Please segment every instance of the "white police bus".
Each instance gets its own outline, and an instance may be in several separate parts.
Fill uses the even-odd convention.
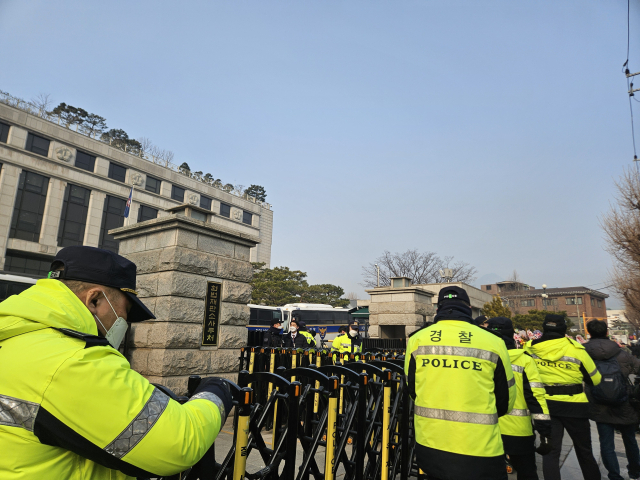
[[[43,277],[30,276],[26,274],[18,274],[2,271],[0,271],[0,302],[8,298],[9,296],[18,294],[35,284],[38,279]]]

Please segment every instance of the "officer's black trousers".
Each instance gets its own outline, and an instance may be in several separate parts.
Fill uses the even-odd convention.
[[[561,480],[559,461],[562,447],[562,441],[565,428],[573,442],[576,455],[580,465],[584,480],[601,480],[600,470],[593,455],[592,450],[590,423],[587,418],[577,418],[556,416],[552,415],[551,420],[552,427],[550,441],[552,451],[543,457],[543,471],[545,480]]]
[[[537,469],[535,455],[535,450],[532,449],[529,453],[519,454],[509,454],[509,461],[517,473],[517,480],[539,480],[537,473]]]

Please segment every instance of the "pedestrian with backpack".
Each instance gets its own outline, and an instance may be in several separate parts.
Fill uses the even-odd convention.
[[[614,341],[607,339],[607,325],[605,321],[593,320],[587,323],[587,330],[591,337],[590,341],[584,344],[585,349],[594,361],[602,377],[601,383],[596,386],[588,386],[586,392],[590,405],[590,418],[596,422],[600,441],[601,455],[610,480],[622,480],[614,443],[615,429],[621,432],[628,462],[627,468],[630,479],[640,479],[640,453],[635,436],[635,431],[639,421],[638,413],[629,402],[630,383],[627,377],[631,374],[637,374],[640,370],[640,360],[622,349]]]

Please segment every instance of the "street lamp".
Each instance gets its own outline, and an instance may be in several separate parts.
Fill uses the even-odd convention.
[[[548,295],[546,292],[547,285],[545,284],[542,285],[543,292],[541,296],[543,300],[542,301],[543,310],[545,310],[545,300],[548,299]]]
[[[380,270],[378,264],[375,264],[375,266],[377,270],[377,287],[381,286],[380,285]]]

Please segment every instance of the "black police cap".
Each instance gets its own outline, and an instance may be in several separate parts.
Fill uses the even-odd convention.
[[[562,334],[566,333],[567,327],[566,322],[564,316],[555,314],[547,314],[543,323],[543,332],[553,332]]]
[[[101,285],[117,289],[123,292],[132,301],[132,306],[127,316],[128,322],[137,322],[156,318],[137,296],[136,285],[136,265],[122,256],[110,251],[88,246],[72,246],[61,249],[52,262],[49,278],[79,281]],[[63,270],[53,271],[61,266]]]
[[[438,306],[446,302],[464,302],[468,306],[470,305],[470,301],[467,292],[463,289],[459,287],[455,286],[448,286],[441,289],[438,296]]]

